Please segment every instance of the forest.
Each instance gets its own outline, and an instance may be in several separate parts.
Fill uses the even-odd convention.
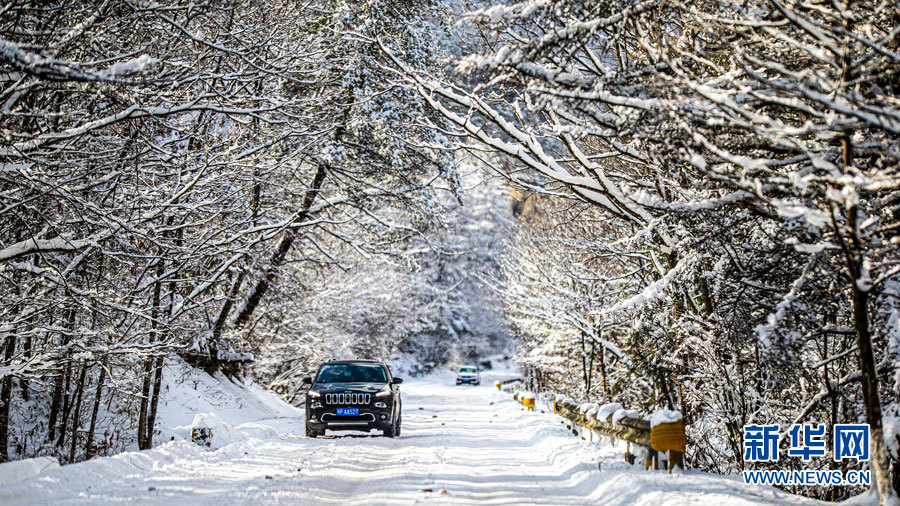
[[[870,468],[881,503],[889,504],[900,490],[900,7],[886,0],[748,0],[741,2],[658,0],[483,0],[449,1],[249,0],[10,0],[0,10],[0,462],[50,454],[66,464],[158,444],[154,429],[167,359],[263,385],[290,401],[319,362],[332,356],[412,357],[420,373],[494,353],[509,353],[538,387],[589,402],[621,402],[647,413],[663,407],[683,412],[688,436],[687,467],[724,475],[742,472],[743,426],[758,423],[866,423],[871,427],[872,457],[868,463],[787,461],[803,469]],[[861,491],[837,487],[797,487],[789,491],[834,502]]]

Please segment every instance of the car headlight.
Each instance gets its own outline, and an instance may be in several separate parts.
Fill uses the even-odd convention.
[[[376,394],[375,397],[378,398],[390,396],[393,393],[389,390],[385,390],[387,391],[383,391]]]
[[[377,402],[373,405],[377,408],[386,408],[386,403],[384,402]]]
[[[317,398],[321,397],[321,393],[314,391],[308,391],[306,394],[307,397],[313,398]]]
[[[311,408],[316,409],[321,408],[323,407],[320,401],[313,401],[311,404]]]

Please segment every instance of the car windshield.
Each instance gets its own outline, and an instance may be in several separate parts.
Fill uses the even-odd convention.
[[[472,367],[462,367],[459,372],[462,373],[474,373],[476,372],[476,368]]]
[[[387,375],[383,366],[374,364],[370,365],[366,364],[330,364],[322,367],[316,379],[316,383],[343,383],[360,382],[383,383],[387,383]]]

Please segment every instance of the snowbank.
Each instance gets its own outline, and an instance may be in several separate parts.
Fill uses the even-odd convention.
[[[246,433],[248,437],[264,437],[270,433],[302,433],[303,411],[290,405],[273,394],[250,382],[244,383],[233,381],[219,373],[212,376],[201,370],[192,368],[179,359],[171,358],[165,365],[163,395],[159,403],[156,430],[157,434],[154,443],[158,444],[173,440],[191,441],[191,430],[197,422],[216,425],[216,420],[228,427],[224,430],[233,436],[221,435],[237,442],[235,432]]]
[[[59,466],[57,459],[50,457],[39,457],[0,464],[0,486],[7,486],[15,483],[20,482],[38,475],[44,471],[50,469],[58,468]]]
[[[203,371],[195,369],[173,356],[165,362],[162,393],[159,403],[153,450],[131,451],[61,467],[55,459],[46,457],[0,464],[0,504],[35,504],[49,501],[68,504],[76,495],[71,490],[82,490],[104,483],[116,483],[125,477],[139,475],[151,476],[177,465],[185,465],[191,472],[181,471],[175,474],[186,477],[207,459],[233,457],[245,454],[250,449],[285,434],[292,437],[304,434],[304,412],[288,404],[273,394],[250,382],[233,381],[220,374],[210,375]],[[203,446],[192,443],[192,432],[204,428],[208,437]],[[142,502],[155,504],[163,501],[145,498]],[[81,502],[92,502],[88,496],[81,496]]]
[[[192,424],[190,432],[193,442],[213,449],[217,449],[233,443],[249,439],[248,435],[240,431],[235,430],[227,423],[214,413],[201,413],[196,415]]]

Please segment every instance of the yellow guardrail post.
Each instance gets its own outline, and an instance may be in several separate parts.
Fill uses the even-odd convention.
[[[524,395],[522,401],[523,405],[527,408],[529,412],[534,410],[536,401],[534,396],[532,395]]]
[[[673,422],[665,423],[661,423],[651,429],[651,446],[656,452],[665,451],[669,451],[669,462],[668,469],[670,474],[673,467],[677,466],[683,469],[683,455],[686,449],[686,433],[684,420],[683,418]]]

